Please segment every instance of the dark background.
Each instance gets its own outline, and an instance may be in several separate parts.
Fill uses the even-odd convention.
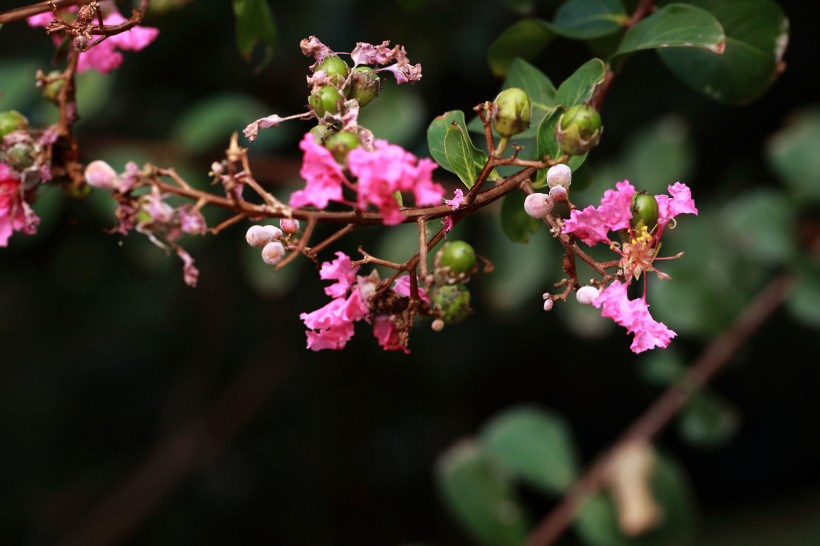
[[[49,544],[72,533],[127,528],[124,544],[240,544],[327,545],[471,544],[439,501],[433,482],[436,456],[504,409],[527,402],[552,409],[567,418],[585,462],[610,443],[660,392],[640,379],[622,332],[586,339],[540,309],[540,301],[501,312],[488,303],[491,282],[475,279],[475,317],[440,334],[418,327],[412,336],[410,356],[382,352],[364,327],[341,352],[306,352],[299,313],[324,305],[321,283],[308,263],[293,264],[280,283],[254,277],[241,226],[190,246],[202,273],[196,290],[183,285],[178,261],[134,236],[123,241],[103,231],[112,224],[99,200],[75,201],[51,197],[40,234],[30,239],[17,234],[0,253],[0,535],[3,544]],[[227,144],[227,134],[197,147],[183,141],[175,121],[191,104],[220,93],[248,97],[281,115],[298,112],[306,102],[303,77],[310,62],[299,53],[298,40],[312,33],[337,50],[350,50],[356,42],[389,40],[405,45],[412,61],[423,63],[424,79],[412,90],[418,123],[403,134],[404,146],[425,155],[424,129],[434,115],[491,99],[500,85],[486,66],[486,47],[519,16],[495,1],[469,5],[433,1],[272,3],[279,30],[274,62],[259,75],[236,52],[230,3],[195,2],[148,19],[162,30],[157,42],[138,54],[129,53],[101,103],[77,127],[88,160],[134,148],[141,159],[191,172],[201,181]],[[728,445],[710,451],[690,446],[671,428],[658,440],[687,470],[701,510],[701,544],[734,544],[730,538],[751,528],[761,544],[817,544],[820,498],[817,333],[777,311],[714,386],[741,411],[743,427]],[[593,160],[616,156],[634,128],[673,112],[687,119],[698,158],[689,182],[699,203],[721,200],[730,171],[751,187],[775,183],[763,156],[763,143],[800,107],[815,102],[817,7],[794,1],[781,3],[793,26],[785,74],[763,97],[742,109],[715,104],[683,87],[650,52],[631,58],[602,109],[607,132]],[[297,141],[305,126],[293,125],[254,156],[258,178],[271,188],[291,184],[298,169]],[[0,62],[28,59],[46,68],[51,50],[42,32],[17,23],[0,29]],[[558,40],[534,63],[559,83],[591,54],[576,43]],[[459,234],[488,255],[494,217],[484,216],[466,224]],[[697,356],[708,340],[682,336],[673,343],[686,362]],[[351,253],[359,242],[376,245],[377,234],[365,230],[344,248]],[[525,491],[535,513],[546,512],[551,504]],[[554,6],[541,4],[534,14],[549,19]],[[35,122],[44,111],[33,105],[26,112]]]

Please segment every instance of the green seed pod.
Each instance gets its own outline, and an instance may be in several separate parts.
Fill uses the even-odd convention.
[[[435,279],[437,284],[451,284],[465,282],[478,270],[477,256],[472,246],[464,241],[453,241],[444,244],[442,248],[437,252],[434,259]]]
[[[494,102],[495,110],[492,120],[493,127],[500,136],[508,138],[527,130],[530,124],[532,111],[532,106],[530,98],[526,92],[519,88],[508,88],[499,93]]]
[[[556,125],[555,134],[558,143],[562,151],[570,155],[583,155],[598,144],[603,130],[601,117],[597,110],[586,104],[571,106],[560,118]]]
[[[339,104],[344,98],[340,91],[334,86],[327,85],[321,87],[309,96],[309,103],[317,117],[322,118],[327,113],[334,114],[338,112]]]
[[[349,89],[349,98],[358,100],[359,105],[363,107],[377,97],[380,91],[380,79],[375,70],[367,65],[354,68]]]
[[[336,131],[332,126],[324,124],[319,124],[310,130],[310,133],[314,135],[315,141],[319,144],[324,145],[327,141]]]
[[[0,113],[0,138],[14,131],[28,128],[28,119],[20,113],[14,110],[10,110]]]
[[[659,210],[657,201],[655,197],[643,191],[633,195],[631,208],[632,216],[630,223],[634,231],[639,231],[645,226],[650,233],[657,224],[659,216]]]
[[[8,147],[5,151],[5,162],[15,170],[22,171],[34,165],[35,161],[35,156],[36,150],[29,142],[19,142]]]
[[[339,164],[344,165],[351,150],[361,145],[360,137],[356,134],[348,131],[343,131],[334,134],[327,139],[325,145],[330,151],[334,158]]]
[[[448,285],[434,286],[430,291],[431,302],[434,310],[440,313],[440,317],[445,324],[457,324],[463,322],[472,312],[470,305],[470,292],[464,285],[458,284],[453,285]]]
[[[342,59],[337,56],[328,56],[316,67],[315,71],[324,71],[337,87],[341,87],[345,82],[349,72],[349,67]]]
[[[46,84],[43,90],[43,97],[48,100],[55,102],[57,101],[59,94],[64,85],[64,80],[61,78],[56,78],[62,74],[62,72],[58,70],[53,70],[48,73],[47,78],[51,79],[54,78],[50,83]]]

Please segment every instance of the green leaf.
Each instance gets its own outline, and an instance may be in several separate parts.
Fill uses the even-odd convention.
[[[428,127],[427,132],[428,148],[433,159],[444,169],[457,175],[470,188],[476,180],[476,173],[484,167],[488,158],[485,152],[475,147],[470,139],[467,131],[463,111],[458,110],[447,112],[435,118]]]
[[[642,379],[648,383],[660,386],[666,386],[672,383],[680,377],[685,370],[685,367],[678,354],[669,349],[662,351],[652,351],[639,359],[639,373]]]
[[[273,15],[266,0],[233,0],[233,8],[236,19],[236,34],[238,51],[248,62],[254,50],[261,44],[264,51],[262,59],[255,69],[261,71],[272,60],[276,38],[276,28]]]
[[[737,410],[724,398],[710,391],[705,391],[696,394],[683,409],[679,417],[678,424],[681,435],[692,444],[704,447],[716,447],[724,445],[735,435],[740,425],[740,419]]]
[[[561,494],[578,478],[578,456],[567,426],[560,416],[541,409],[529,407],[522,407],[506,411],[492,419],[483,429],[481,439],[488,452],[496,455],[506,469],[522,480],[548,494]]]
[[[709,51],[704,55],[711,56],[724,50],[726,37],[719,21],[706,10],[684,4],[669,4],[641,21],[626,32],[618,48],[613,57],[642,50],[661,48],[699,48]]]
[[[542,222],[541,221],[526,214],[524,207],[525,195],[521,191],[516,191],[508,194],[503,198],[500,218],[502,229],[505,234],[510,240],[520,243],[527,243],[531,234],[537,231]]]
[[[796,210],[794,206],[782,192],[771,190],[760,190],[749,192],[733,200],[725,209],[725,233],[740,252],[749,257],[767,264],[776,264],[789,260],[796,252],[795,236]]]
[[[508,476],[504,472],[496,460],[481,449],[479,445],[471,441],[463,441],[453,446],[438,459],[436,476],[439,488],[447,505],[465,528],[482,544],[489,546],[520,546],[525,538],[528,527],[526,519]]]
[[[788,21],[779,5],[770,0],[691,0],[686,3],[708,10],[720,23],[726,34],[726,46],[722,55],[714,55],[709,52],[691,48],[657,51],[662,61],[686,85],[716,101],[728,104],[738,104],[748,102],[760,96],[775,80],[782,70],[781,60],[788,40]]]
[[[620,0],[570,0],[561,5],[555,15],[553,22],[555,31],[566,37],[578,39],[589,39],[602,37],[619,31],[630,20]]]
[[[528,61],[534,61],[555,35],[549,24],[540,19],[523,19],[508,27],[490,46],[488,50],[488,61],[491,72],[495,76],[501,78],[508,75],[514,61],[518,58]]]
[[[768,142],[767,149],[767,154],[769,162],[775,172],[782,177],[797,199],[802,200],[820,201],[820,156],[817,152],[820,148],[820,108],[816,107],[808,110],[799,112],[794,115],[791,122]]]
[[[811,264],[807,267],[802,268],[797,277],[797,281],[786,302],[786,308],[791,315],[796,319],[808,325],[820,328],[820,268],[815,264]]]
[[[580,67],[569,77],[561,84],[557,91],[555,99],[555,103],[567,107],[587,102],[591,98],[595,88],[604,81],[606,70],[605,63],[599,59],[595,58],[588,61]]]

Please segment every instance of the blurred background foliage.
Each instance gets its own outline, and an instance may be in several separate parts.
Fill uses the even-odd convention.
[[[820,265],[805,252],[805,242],[818,231],[820,113],[815,86],[817,7],[808,2],[782,1],[792,29],[783,77],[757,100],[740,108],[718,104],[680,84],[653,52],[630,57],[603,106],[604,137],[575,178],[573,200],[586,206],[623,178],[655,192],[680,179],[691,186],[701,215],[683,219],[664,241],[663,254],[686,251],[685,259],[664,263],[674,282],[650,282],[651,312],[680,333],[669,350],[635,358],[622,331],[590,309],[567,303],[544,314],[541,296],[561,276],[559,248],[540,230],[525,246],[507,241],[494,208],[459,224],[450,238],[465,238],[497,268],[470,281],[476,315],[440,334],[417,327],[409,356],[381,352],[364,328],[342,352],[307,352],[299,313],[325,304],[318,275],[305,259],[274,275],[244,242],[244,225],[187,243],[202,272],[197,289],[184,286],[178,262],[141,238],[108,235],[114,203],[99,191],[83,201],[68,200],[57,188],[43,192],[34,208],[43,219],[37,237],[14,236],[0,255],[0,484],[0,541],[10,544],[52,544],[91,513],[91,529],[129,513],[136,522],[125,544],[474,544],[445,505],[457,506],[463,480],[444,481],[458,461],[503,498],[515,496],[523,526],[547,512],[574,475],[629,424],[741,310],[771,276],[786,266],[800,279],[792,296],[709,389],[694,400],[656,444],[663,455],[658,488],[674,484],[681,532],[651,543],[717,545],[820,544],[820,499],[817,329],[820,325]],[[247,62],[239,55],[231,4],[164,0],[145,22],[162,30],[156,42],[109,75],[81,75],[78,134],[86,160],[103,158],[120,170],[128,160],[175,167],[193,185],[207,188],[209,163],[220,158],[231,133],[262,115],[297,113],[305,106],[307,59],[299,52],[298,41],[311,34],[342,52],[360,41],[401,43],[425,72],[419,85],[396,87],[391,80],[360,120],[378,135],[427,156],[425,130],[434,116],[492,99],[500,86],[486,55],[496,38],[525,14],[550,20],[561,2],[512,0],[464,5],[433,0],[271,2],[276,36],[270,64],[255,72],[265,52],[256,51]],[[0,110],[19,109],[35,124],[49,123],[57,112],[34,93],[34,71],[48,68],[52,47],[42,31],[17,23],[0,28]],[[308,126],[297,122],[266,131],[251,145],[252,163],[259,180],[283,197],[299,184],[297,142]],[[556,38],[529,61],[559,83],[602,47]],[[351,255],[359,244],[387,259],[404,258],[416,242],[414,227],[363,229],[340,246]],[[150,476],[166,485],[158,503],[137,486],[108,520],[92,510],[119,484],[138,474],[144,460],[160,461]],[[613,544],[612,507],[601,497],[561,543]],[[525,438],[546,436],[561,447],[551,475],[543,475],[515,454],[521,429]],[[458,179],[442,170],[440,181],[454,189]]]

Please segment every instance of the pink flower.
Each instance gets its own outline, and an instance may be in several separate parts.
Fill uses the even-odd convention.
[[[446,217],[442,217],[442,228],[444,229],[445,233],[449,233],[452,229],[454,225],[452,218],[448,216],[444,216]]]
[[[661,323],[654,320],[649,313],[648,305],[643,297],[633,300],[629,300],[627,294],[628,283],[613,281],[593,302],[594,307],[602,309],[602,316],[613,319],[619,325],[626,328],[628,333],[636,334],[630,347],[633,352],[638,353],[658,347],[666,348],[676,333]]]
[[[464,201],[464,195],[462,189],[456,189],[454,193],[454,198],[445,200],[444,203],[451,207],[452,210],[454,211],[458,209]]]
[[[691,197],[691,189],[683,183],[677,182],[673,185],[668,187],[671,198],[665,195],[659,195],[655,196],[659,209],[659,225],[664,226],[677,215],[686,213],[698,215],[694,201]]]
[[[349,289],[356,280],[356,274],[360,266],[353,266],[350,258],[342,252],[338,251],[336,253],[337,258],[331,262],[324,262],[320,270],[320,278],[324,280],[336,280],[337,282],[324,288],[326,294],[331,297],[336,298],[343,296]]]
[[[14,231],[22,231],[27,234],[32,234],[36,232],[36,226],[40,221],[23,197],[20,180],[15,177],[10,167],[4,163],[0,163],[0,247],[6,247],[10,237]]]
[[[408,273],[397,278],[392,287],[393,291],[402,296],[406,297],[410,297],[411,293],[410,286],[410,277]],[[423,301],[430,302],[429,297],[421,286],[417,287],[419,296]]]
[[[385,315],[379,315],[374,319],[373,326],[373,334],[377,339],[380,346],[385,350],[402,350],[407,355],[410,351],[400,341],[398,330],[391,316]]]
[[[296,208],[310,204],[320,209],[324,209],[330,201],[342,201],[342,187],[345,177],[340,166],[333,157],[330,151],[316,142],[314,136],[310,133],[306,133],[301,141],[300,146],[304,153],[303,164],[299,174],[307,181],[304,189],[294,192],[290,199],[290,205]]]
[[[421,64],[412,65],[408,63],[397,63],[378,70],[390,71],[394,76],[398,84],[410,82],[410,83],[414,83],[420,80],[422,76]]]
[[[313,312],[300,314],[300,318],[310,330],[306,332],[307,338],[307,347],[315,351],[326,349],[341,349],[354,334],[354,328],[353,323],[364,318],[368,314],[368,309],[358,289],[354,289],[346,300],[342,295],[336,298],[321,308]]]

